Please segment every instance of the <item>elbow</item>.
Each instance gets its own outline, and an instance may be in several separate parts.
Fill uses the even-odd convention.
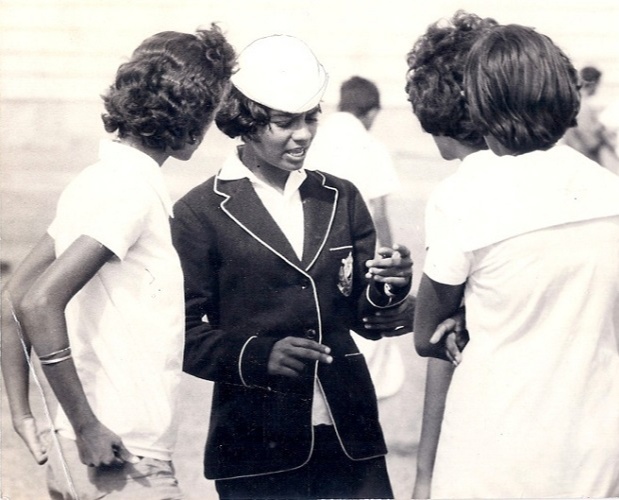
[[[53,301],[47,293],[28,292],[14,307],[18,319],[26,324],[31,324],[37,321],[38,318],[53,307]]]
[[[3,288],[1,293],[2,315],[4,318],[8,314],[15,317],[18,317],[21,309],[21,303],[23,299],[23,293],[9,281]]]
[[[433,349],[429,348],[427,345],[416,342],[415,343],[415,349],[418,355],[422,357],[432,357],[433,353]]]
[[[419,335],[414,335],[414,341],[415,349],[418,355],[422,357],[437,357],[437,347],[435,344],[431,344],[430,342],[419,337]]]

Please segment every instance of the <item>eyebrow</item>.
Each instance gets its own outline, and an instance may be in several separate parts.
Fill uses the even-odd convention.
[[[289,119],[299,115],[300,114],[291,113],[280,111],[273,111],[271,114],[271,118],[284,119]]]
[[[272,111],[271,118],[280,119],[292,119],[299,116],[304,115],[310,115],[315,113],[322,112],[321,106],[318,105],[313,108],[304,112],[298,113],[292,113],[276,110]]]

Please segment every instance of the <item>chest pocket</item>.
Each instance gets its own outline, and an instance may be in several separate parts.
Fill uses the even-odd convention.
[[[350,296],[352,292],[354,269],[354,261],[352,252],[353,248],[351,244],[346,246],[329,248],[330,255],[337,269],[337,288],[342,295],[346,297]]]

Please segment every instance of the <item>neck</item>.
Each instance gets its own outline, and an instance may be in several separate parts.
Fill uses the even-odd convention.
[[[258,178],[267,184],[281,192],[283,192],[287,180],[289,175],[288,171],[275,167],[267,163],[260,162],[252,148],[245,145],[239,149],[239,156],[242,163]]]
[[[488,136],[484,136],[485,140],[492,152],[498,156],[515,156],[516,152],[509,149],[498,141],[495,137],[491,135],[486,135]]]
[[[479,149],[469,146],[460,142],[458,142],[458,144],[456,148],[456,158],[462,160],[471,154],[478,151]]]
[[[138,150],[142,152],[150,157],[161,167],[165,161],[171,156],[166,152],[153,149],[143,145],[141,141],[137,138],[132,136],[122,138],[118,139],[119,142],[125,145],[129,146]]]

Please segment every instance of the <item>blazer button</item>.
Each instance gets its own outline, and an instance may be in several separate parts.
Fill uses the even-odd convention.
[[[306,338],[311,339],[315,339],[317,335],[317,333],[315,329],[314,329],[311,328],[306,330]]]
[[[309,287],[309,281],[306,279],[305,279],[301,281],[300,284],[301,289],[305,290],[306,289]]]

